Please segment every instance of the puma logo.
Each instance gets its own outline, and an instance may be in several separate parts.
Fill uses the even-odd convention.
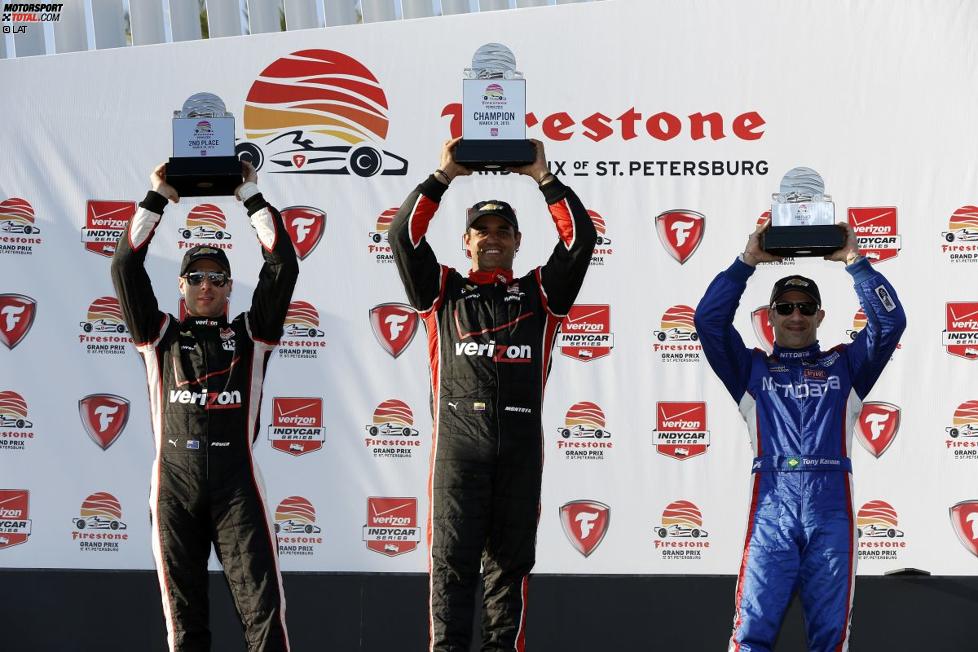
[[[457,402],[448,402],[448,404],[453,410],[457,410]]]
[[[177,445],[178,440],[170,439],[166,440],[173,446],[176,447]]]

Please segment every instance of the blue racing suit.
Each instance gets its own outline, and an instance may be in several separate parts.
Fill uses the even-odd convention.
[[[775,346],[772,354],[746,348],[733,323],[739,301],[754,268],[738,259],[713,280],[695,311],[695,326],[708,361],[738,405],[749,431],[754,454],[751,499],[743,553],[735,597],[735,614],[729,652],[769,652],[773,646],[785,611],[795,590],[800,588],[810,652],[846,652],[848,645],[857,552],[852,493],[850,452],[853,426],[864,400],[888,362],[905,327],[906,316],[891,284],[863,258],[847,266],[868,323],[852,342],[822,352],[817,343],[803,349],[787,349]]]

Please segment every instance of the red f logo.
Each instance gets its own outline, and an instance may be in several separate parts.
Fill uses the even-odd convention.
[[[703,237],[705,226],[705,216],[695,211],[678,209],[664,212],[658,215],[655,219],[656,230],[661,243],[668,253],[681,264],[685,263],[697,249]]]
[[[78,402],[79,408],[79,414],[84,428],[93,441],[101,448],[105,450],[113,444],[121,434],[127,423],[129,415],[129,401],[121,396],[106,394],[94,394],[85,397]]]
[[[602,541],[606,534],[610,521],[610,507],[600,502],[589,500],[579,500],[567,503],[559,508],[560,519],[564,532],[572,546],[585,557],[589,556]]]
[[[417,312],[408,305],[399,303],[386,303],[377,305],[369,311],[369,319],[374,334],[378,342],[387,353],[396,358],[407,348],[416,333],[419,320]]]
[[[294,206],[283,209],[281,213],[285,226],[298,257],[302,260],[312,253],[319,243],[325,231],[326,219],[326,213],[318,209],[306,206]]]
[[[869,452],[877,458],[881,457],[893,442],[899,429],[901,416],[901,411],[898,406],[883,402],[865,402],[858,420],[856,429],[857,441]]]
[[[957,503],[949,509],[949,513],[952,526],[959,540],[966,549],[974,555],[978,556],[978,500],[968,500]]]
[[[28,296],[17,294],[0,294],[0,340],[8,349],[12,349],[20,343],[32,327],[36,312],[36,301]]]

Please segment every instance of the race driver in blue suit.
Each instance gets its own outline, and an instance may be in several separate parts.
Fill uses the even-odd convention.
[[[775,284],[770,298],[769,317],[776,338],[772,354],[746,348],[733,323],[739,302],[757,263],[780,259],[761,248],[761,236],[769,222],[752,233],[743,254],[713,280],[695,311],[695,325],[707,359],[737,404],[747,424],[754,453],[751,497],[744,549],[736,588],[734,624],[728,652],[771,652],[786,609],[795,591],[800,589],[810,652],[845,652],[848,648],[857,548],[853,507],[850,454],[853,426],[863,403],[896,347],[906,324],[905,313],[891,284],[859,253],[855,235],[848,225],[845,245],[825,259],[845,262],[868,323],[853,342],[822,351],[815,334],[824,317],[819,289],[813,280],[798,275],[782,278]]]

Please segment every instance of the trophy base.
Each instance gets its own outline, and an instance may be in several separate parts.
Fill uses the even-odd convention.
[[[170,158],[166,168],[166,180],[169,185],[173,186],[181,197],[220,196],[231,196],[243,182],[241,161],[235,156],[187,158],[182,157]]]
[[[770,227],[764,232],[761,245],[763,250],[772,254],[785,257],[819,257],[827,255],[845,246],[846,231],[837,225],[811,225],[809,226],[790,226]]]
[[[536,157],[536,151],[533,143],[528,140],[471,140],[462,139],[457,143],[454,154],[455,161],[461,165],[474,170],[496,170],[526,165],[532,163]]]

